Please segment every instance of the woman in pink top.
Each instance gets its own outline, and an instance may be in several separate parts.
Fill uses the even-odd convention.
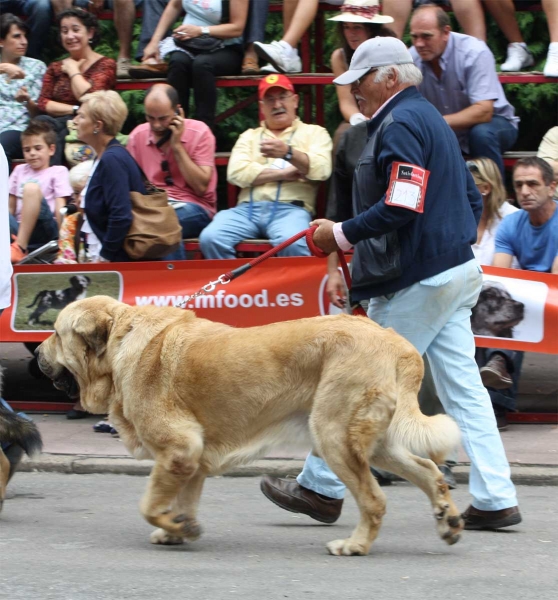
[[[81,96],[95,91],[113,89],[116,81],[116,62],[94,51],[94,47],[99,38],[97,19],[92,13],[76,8],[63,11],[57,18],[62,46],[70,53],[68,58],[50,64],[44,77],[41,93],[37,103],[40,111],[47,113],[37,118],[49,121],[57,133],[56,151],[51,162],[56,165],[62,164],[62,160],[65,138],[68,133],[67,124],[77,113]]]

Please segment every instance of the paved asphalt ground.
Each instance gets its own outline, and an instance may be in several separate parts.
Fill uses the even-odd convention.
[[[306,517],[282,511],[260,495],[258,478],[213,478],[206,483],[199,517],[204,529],[204,535],[197,543],[170,547],[152,546],[148,540],[152,527],[141,518],[137,507],[147,479],[122,475],[69,475],[49,473],[18,473],[14,479],[0,519],[0,598],[14,600],[94,600],[105,599],[172,600],[176,599],[217,600],[235,598],[246,600],[312,599],[415,600],[437,599],[544,600],[556,597],[558,553],[557,487],[530,486],[518,488],[524,522],[516,528],[500,532],[465,532],[460,543],[449,548],[437,537],[427,498],[409,483],[398,483],[385,489],[389,508],[380,534],[368,557],[333,557],[326,554],[325,542],[348,536],[356,523],[357,510],[352,498],[347,498],[341,518],[334,526],[322,525]],[[465,508],[469,498],[465,485],[453,492],[458,506]]]

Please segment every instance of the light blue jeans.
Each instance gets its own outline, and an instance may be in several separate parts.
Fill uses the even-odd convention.
[[[206,259],[221,259],[236,258],[235,246],[244,239],[267,238],[274,247],[303,230],[308,228],[311,218],[310,213],[303,208],[284,202],[278,202],[273,216],[273,201],[255,201],[253,205],[252,219],[249,218],[249,203],[245,202],[231,209],[220,211],[216,214],[212,222],[201,232],[199,239],[202,252]],[[310,252],[304,237],[280,252],[278,256],[309,256]]]
[[[473,506],[480,510],[500,510],[517,505],[516,491],[510,477],[510,470],[495,419],[489,396],[481,381],[479,371],[474,358],[475,346],[470,324],[471,309],[476,303],[482,283],[481,269],[474,259],[466,263],[424,280],[396,293],[372,299],[369,305],[368,316],[383,327],[391,327],[413,344],[421,354],[427,355],[438,394],[446,413],[456,420],[462,432],[462,442],[471,462],[469,485]],[[323,460],[310,454],[298,479],[300,485],[331,498],[344,497],[345,486],[329,469]]]

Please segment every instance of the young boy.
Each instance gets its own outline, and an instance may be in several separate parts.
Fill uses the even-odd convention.
[[[35,249],[58,238],[58,227],[61,220],[60,210],[72,194],[72,189],[70,185],[68,169],[62,166],[49,166],[50,157],[55,153],[56,134],[48,123],[32,120],[21,135],[23,153],[26,164],[16,166],[9,179],[9,190],[10,230],[14,241],[11,245],[11,263],[17,263],[28,254],[28,248]]]

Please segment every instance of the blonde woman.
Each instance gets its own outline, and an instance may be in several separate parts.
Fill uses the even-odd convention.
[[[494,256],[496,231],[503,218],[512,213],[519,210],[506,201],[506,192],[499,169],[495,163],[489,158],[478,158],[467,161],[467,165],[483,200],[483,210],[477,230],[477,241],[472,247],[474,255],[480,264],[491,265]]]
[[[93,148],[97,157],[92,168],[90,178],[86,188],[82,193],[84,211],[89,225],[101,244],[98,262],[131,261],[122,245],[132,222],[132,207],[130,197],[130,191],[146,194],[141,171],[135,161],[127,151],[115,138],[127,117],[128,111],[125,103],[116,91],[98,91],[82,97],[80,107],[74,120],[79,139]]]
[[[477,242],[471,247],[476,258],[482,265],[492,265],[495,248],[496,230],[504,217],[519,210],[507,202],[505,189],[499,169],[490,158],[478,158],[466,162],[483,200],[483,209],[478,228]],[[496,419],[498,429],[502,431],[508,428],[507,412],[515,410],[517,387],[524,353],[501,349],[476,348],[475,358],[480,370],[482,380],[490,396]],[[498,377],[505,373],[506,384],[496,385],[494,375],[494,361],[499,361]],[[521,268],[514,257],[512,268]]]

